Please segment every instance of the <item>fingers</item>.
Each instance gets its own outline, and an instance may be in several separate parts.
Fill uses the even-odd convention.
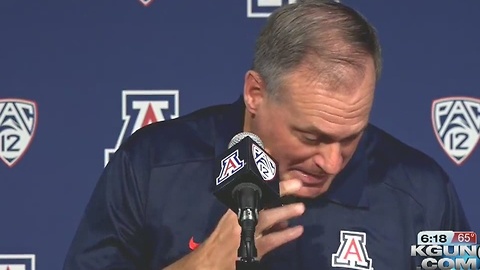
[[[280,195],[283,196],[295,194],[302,186],[302,182],[300,180],[296,179],[291,179],[287,180],[284,180],[279,182]]]
[[[267,229],[262,232],[261,231],[260,237],[263,233],[263,235],[266,235],[274,232],[283,230],[287,228],[288,228],[289,222],[287,221],[282,221],[278,223],[273,225],[270,229]]]
[[[262,237],[256,240],[256,244],[258,248],[259,254],[260,259],[264,255],[276,248],[286,243],[296,239],[302,235],[304,230],[303,226],[299,225],[294,227],[288,228],[284,230],[276,232],[273,232]]]
[[[238,218],[236,212],[235,214],[232,210],[228,209],[224,214],[219,221],[217,225],[217,228],[225,228],[231,231],[232,235],[240,235],[241,231],[241,228],[238,222]],[[221,232],[221,230],[214,230],[213,234],[214,234],[218,231],[219,232]]]
[[[302,182],[298,179],[294,179],[290,177],[287,173],[280,182],[279,187],[280,185],[280,195],[283,196],[288,195],[292,195],[299,191],[302,186]],[[271,155],[270,149],[266,146],[264,149],[267,154]]]
[[[259,222],[256,227],[257,232],[261,233],[266,230],[271,228],[273,225],[283,221],[286,221],[292,218],[302,215],[305,211],[305,207],[303,203],[296,203],[276,208],[266,210],[259,212]]]
[[[305,212],[305,207],[303,203],[295,203],[288,205],[262,211],[259,215],[259,222],[256,229],[258,235],[255,240],[256,242],[259,258],[276,248],[286,243],[296,239],[302,235],[304,230],[302,225],[289,228],[288,225],[288,220],[301,215]]]
[[[209,236],[201,245],[182,259],[173,265],[176,267],[170,269],[234,269],[237,256],[237,252],[240,242],[241,228],[238,223],[237,216],[234,212],[228,209],[221,218],[213,232]],[[212,256],[213,253],[216,256]]]

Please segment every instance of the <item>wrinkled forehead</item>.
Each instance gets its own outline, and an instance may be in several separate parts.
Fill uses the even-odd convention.
[[[356,102],[352,102],[346,99],[341,101],[339,97],[317,96],[309,96],[299,95],[287,102],[283,113],[287,125],[294,130],[315,135],[335,141],[340,141],[353,135],[361,133],[368,124],[369,120],[369,116],[371,109],[371,101],[367,98],[361,99]]]
[[[351,66],[339,65],[323,73],[303,67],[296,70],[288,74],[283,81],[282,98],[283,102],[283,106],[288,112],[292,121],[298,126],[321,129],[323,132],[342,137],[342,133],[355,133],[361,131],[367,124],[373,101],[375,82],[375,72],[372,61],[370,68],[367,64],[364,69],[356,69]]]

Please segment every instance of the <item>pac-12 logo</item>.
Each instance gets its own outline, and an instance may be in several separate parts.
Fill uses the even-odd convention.
[[[274,10],[275,9],[284,5],[295,3],[298,1],[296,0],[247,0],[247,17],[250,18],[266,18],[270,16],[270,15]],[[340,2],[339,0],[335,0],[335,2]]]
[[[35,255],[33,254],[28,254],[22,255],[18,254],[10,254],[6,255],[0,254],[0,270],[35,270]]]
[[[241,170],[244,166],[245,162],[239,158],[239,153],[238,149],[233,152],[221,160],[221,169],[219,174],[216,178],[216,185],[218,185],[234,174]]]
[[[432,122],[435,134],[440,144],[451,160],[459,166],[471,155],[479,140],[480,136],[480,99],[467,97],[449,97],[435,100],[432,102]]]
[[[122,93],[122,118],[124,122],[121,131],[114,148],[105,149],[104,158],[104,165],[105,167],[108,163],[112,154],[119,148],[123,141],[136,131],[141,128],[152,123],[177,118],[179,115],[179,90],[124,90]]]
[[[263,179],[266,181],[273,179],[276,174],[276,165],[274,161],[267,155],[263,149],[254,144],[252,144],[252,153],[257,167]]]
[[[35,102],[33,101],[21,99],[0,99],[0,158],[10,168],[17,164],[20,159],[24,156],[34,136],[37,124],[37,107]]]

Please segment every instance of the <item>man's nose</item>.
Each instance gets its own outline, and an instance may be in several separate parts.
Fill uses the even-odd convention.
[[[325,144],[319,147],[318,153],[315,155],[314,160],[315,164],[322,169],[325,173],[330,174],[338,174],[342,167],[343,159],[341,153],[341,148],[340,143],[331,143],[329,144]]]

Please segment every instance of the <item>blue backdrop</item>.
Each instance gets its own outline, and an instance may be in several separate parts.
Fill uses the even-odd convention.
[[[269,12],[277,5],[286,4],[286,0],[186,1],[148,0],[53,1],[0,1],[0,157],[0,261],[0,270],[6,269],[7,264],[23,265],[19,269],[60,269],[66,252],[94,186],[112,149],[139,126],[185,114],[204,106],[234,101],[242,91],[244,73],[251,65],[255,39]],[[474,230],[480,233],[480,217],[477,206],[480,187],[480,149],[475,149],[480,131],[480,34],[479,1],[345,1],[364,14],[377,27],[383,48],[384,72],[378,86],[372,121],[405,142],[433,156],[451,176]]]

